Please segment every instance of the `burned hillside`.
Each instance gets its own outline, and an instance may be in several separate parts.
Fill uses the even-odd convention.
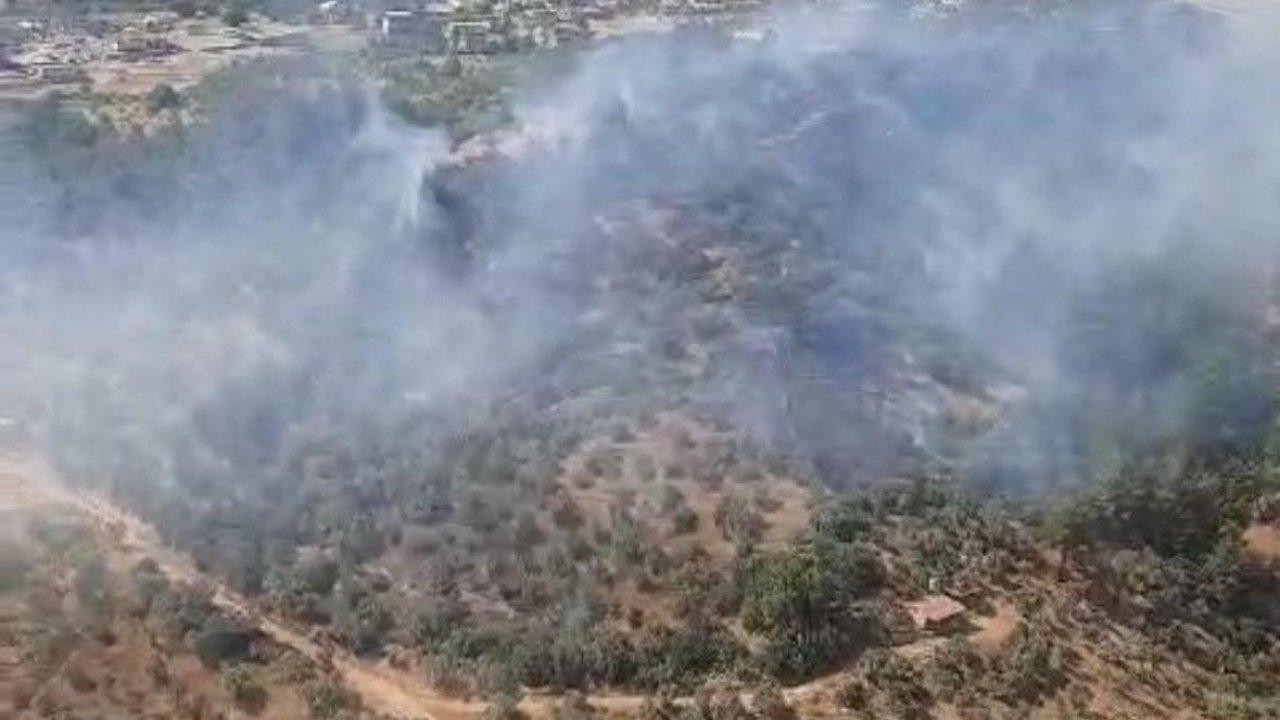
[[[1247,539],[1267,537],[1275,491],[1275,192],[1280,183],[1268,65],[1277,48],[1236,42],[1225,25],[1173,6],[1147,4],[1012,18],[975,14],[949,23],[881,7],[781,14],[767,41],[733,42],[693,31],[593,49],[554,87],[517,92],[515,126],[456,146],[443,130],[410,126],[383,108],[375,92],[306,70],[265,65],[220,89],[205,124],[138,141],[80,132],[74,107],[44,105],[15,136],[44,182],[30,184],[21,227],[0,230],[0,317],[12,340],[0,353],[0,396],[23,436],[68,482],[137,514],[211,577],[360,661],[380,658],[446,692],[477,693],[512,712],[525,691],[654,694],[646,712],[731,716],[733,703],[835,706],[904,717],[987,705],[999,713],[1111,710],[1167,701],[1155,684],[1124,700],[1111,692],[1158,648],[1174,651],[1155,674],[1203,717],[1224,697],[1274,703],[1271,684],[1221,690],[1276,656],[1275,570]]]

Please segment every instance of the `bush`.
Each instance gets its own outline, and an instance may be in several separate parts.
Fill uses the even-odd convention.
[[[1277,479],[1264,468],[1247,461],[1234,461],[1211,468],[1197,468],[1171,473],[1155,467],[1127,466],[1050,517],[1050,526],[1059,541],[1074,548],[1113,545],[1134,548],[1149,547],[1162,556],[1200,557],[1213,551],[1224,532],[1246,523],[1258,498],[1274,491]]]
[[[307,684],[303,689],[303,694],[308,713],[308,717],[312,720],[336,720],[348,712],[357,710],[360,705],[358,697],[336,683],[321,680]]]
[[[30,565],[21,559],[10,557],[0,557],[0,594],[14,593],[24,587],[28,575],[30,571]]]
[[[244,24],[249,20],[249,9],[246,4],[238,0],[233,0],[222,7],[220,18],[224,24],[230,27],[239,27]]]
[[[783,680],[802,679],[838,660],[881,642],[882,624],[876,611],[857,603],[878,589],[882,572],[873,557],[859,547],[817,543],[776,555],[756,557],[744,566],[742,620],[745,628],[768,639],[763,657],[766,670]]]
[[[752,507],[748,497],[735,493],[729,493],[722,498],[716,509],[714,518],[716,526],[721,529],[723,537],[727,540],[739,543],[753,543],[759,540],[765,528],[765,521]]]
[[[78,568],[75,576],[74,587],[77,600],[81,608],[94,617],[101,618],[108,613],[110,605],[110,589],[108,585],[107,569],[105,563],[101,557],[95,555]]]
[[[156,599],[168,591],[170,584],[155,561],[148,558],[137,563],[130,573],[130,584],[134,601],[143,613],[149,613]]]
[[[673,529],[676,534],[688,534],[696,531],[699,524],[699,518],[696,512],[687,506],[683,506],[676,510],[673,516]]]
[[[857,679],[852,679],[843,684],[837,692],[836,701],[840,707],[856,711],[863,711],[869,708],[871,700],[871,692],[865,683]]]
[[[204,626],[196,636],[193,643],[193,650],[202,663],[208,668],[219,668],[223,663],[239,661],[247,658],[252,638],[252,633],[222,616],[212,615],[206,621]]]
[[[445,640],[457,630],[465,629],[468,618],[468,611],[465,605],[445,599],[430,599],[419,611],[414,630],[414,638],[421,646],[428,647]]]
[[[694,621],[679,630],[656,629],[645,638],[638,650],[639,666],[636,672],[636,682],[644,688],[669,687],[689,689],[700,680],[715,672],[729,670],[743,658],[743,649],[725,630],[706,622]]]
[[[877,650],[868,654],[864,661],[864,671],[868,684],[884,694],[890,711],[896,716],[904,718],[923,718],[928,716],[928,709],[932,702],[932,698],[919,672],[909,661],[890,651]]]
[[[145,102],[148,113],[154,115],[169,109],[177,109],[181,107],[182,99],[179,93],[170,85],[166,83],[160,83],[147,93]]]
[[[870,498],[860,497],[836,505],[823,508],[814,515],[813,526],[816,533],[838,542],[849,543],[862,541],[868,538],[875,524],[874,509]]]
[[[150,607],[151,616],[165,632],[176,638],[181,638],[189,632],[201,630],[217,613],[211,602],[212,591],[204,587],[180,587],[163,590],[153,597]]]
[[[968,640],[962,637],[952,638],[934,650],[932,659],[926,671],[926,677],[933,692],[940,700],[949,702],[967,688],[971,688],[986,668],[983,659]]]
[[[997,694],[1011,704],[1020,703],[1033,704],[1045,695],[1061,686],[1065,680],[1064,670],[1065,662],[1062,650],[1050,636],[1047,628],[1035,621],[1023,620],[1016,629],[1012,646],[1000,665],[998,679],[999,686]]]
[[[645,454],[635,458],[633,466],[636,477],[643,482],[650,482],[656,479],[657,475],[657,464],[652,456]]]
[[[392,626],[392,618],[389,612],[375,596],[363,595],[355,599],[352,606],[336,608],[334,614],[334,624],[337,631],[352,650],[360,654],[376,652],[382,648],[385,635]]]
[[[300,558],[297,562],[294,569],[294,577],[304,591],[322,596],[329,594],[332,590],[338,578],[338,566],[336,562],[317,553]]]
[[[515,676],[504,669],[500,674],[502,678],[497,689],[492,695],[489,703],[485,709],[484,714],[485,720],[522,720],[527,716],[519,708],[523,693]]]
[[[755,716],[763,720],[792,720],[795,716],[794,711],[790,708],[778,686],[772,683],[768,683],[757,690],[753,699],[752,706]]]
[[[314,679],[316,675],[316,668],[309,658],[293,650],[284,650],[274,665],[279,680],[291,684],[302,684]]]
[[[242,664],[230,664],[222,670],[221,685],[237,707],[252,714],[259,712],[265,707],[267,699],[267,691],[256,682],[248,667]]]

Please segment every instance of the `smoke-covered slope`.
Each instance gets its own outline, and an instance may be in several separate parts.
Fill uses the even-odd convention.
[[[25,188],[27,218],[0,231],[2,325],[10,330],[0,393],[31,437],[73,480],[107,488],[233,584],[334,630],[360,652],[413,638],[464,665],[511,656],[511,645],[553,653],[518,665],[526,684],[684,685],[734,666],[793,680],[840,661],[875,635],[856,613],[820,632],[748,624],[750,575],[731,548],[789,546],[760,527],[780,488],[808,487],[814,496],[903,476],[946,475],[968,488],[1016,495],[1079,485],[1141,458],[1166,460],[1172,472],[1256,450],[1274,421],[1271,313],[1279,159],[1271,67],[1280,47],[1243,39],[1205,14],[1167,5],[1065,12],[1048,19],[913,20],[889,9],[835,6],[781,15],[769,42],[731,44],[693,32],[593,50],[559,86],[522,99],[509,150],[466,161],[435,132],[403,126],[364,91],[269,78],[220,101],[207,124],[142,146],[86,134],[69,115],[48,108],[18,131],[50,178]],[[622,629],[606,670],[565,654],[613,622],[606,607],[639,586],[672,597],[693,586],[701,554],[740,594],[670,626]],[[857,578],[871,560],[838,531],[838,545],[803,559]],[[1003,525],[964,514],[963,529],[1000,545]],[[457,640],[457,611],[499,638]],[[842,598],[875,594],[824,574]],[[695,532],[713,522],[730,552]],[[393,568],[391,592],[367,574]]]

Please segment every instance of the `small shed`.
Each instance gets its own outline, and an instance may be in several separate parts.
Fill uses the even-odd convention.
[[[966,610],[965,606],[947,595],[933,594],[905,604],[906,609],[917,629],[923,631],[938,634],[954,632],[962,626]]]

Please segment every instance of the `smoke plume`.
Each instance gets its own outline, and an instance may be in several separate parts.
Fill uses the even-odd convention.
[[[555,86],[517,94],[516,130],[454,148],[443,133],[404,125],[361,88],[270,89],[228,98],[204,127],[143,144],[101,140],[78,152],[64,149],[76,132],[53,115],[10,121],[0,175],[10,180],[0,235],[1,409],[76,477],[146,477],[150,483],[248,495],[290,477],[300,444],[337,444],[401,463],[385,472],[419,473],[417,449],[486,425],[515,403],[543,419],[586,426],[595,418],[673,407],[712,415],[836,485],[943,466],[999,489],[1071,482],[1134,451],[1179,442],[1230,444],[1254,438],[1271,424],[1269,331],[1280,183],[1280,96],[1272,91],[1280,44],[1191,6],[1142,4],[1014,17],[979,10],[949,18],[876,6],[826,5],[777,13],[763,39],[733,40],[707,30],[629,40],[590,51]]]

